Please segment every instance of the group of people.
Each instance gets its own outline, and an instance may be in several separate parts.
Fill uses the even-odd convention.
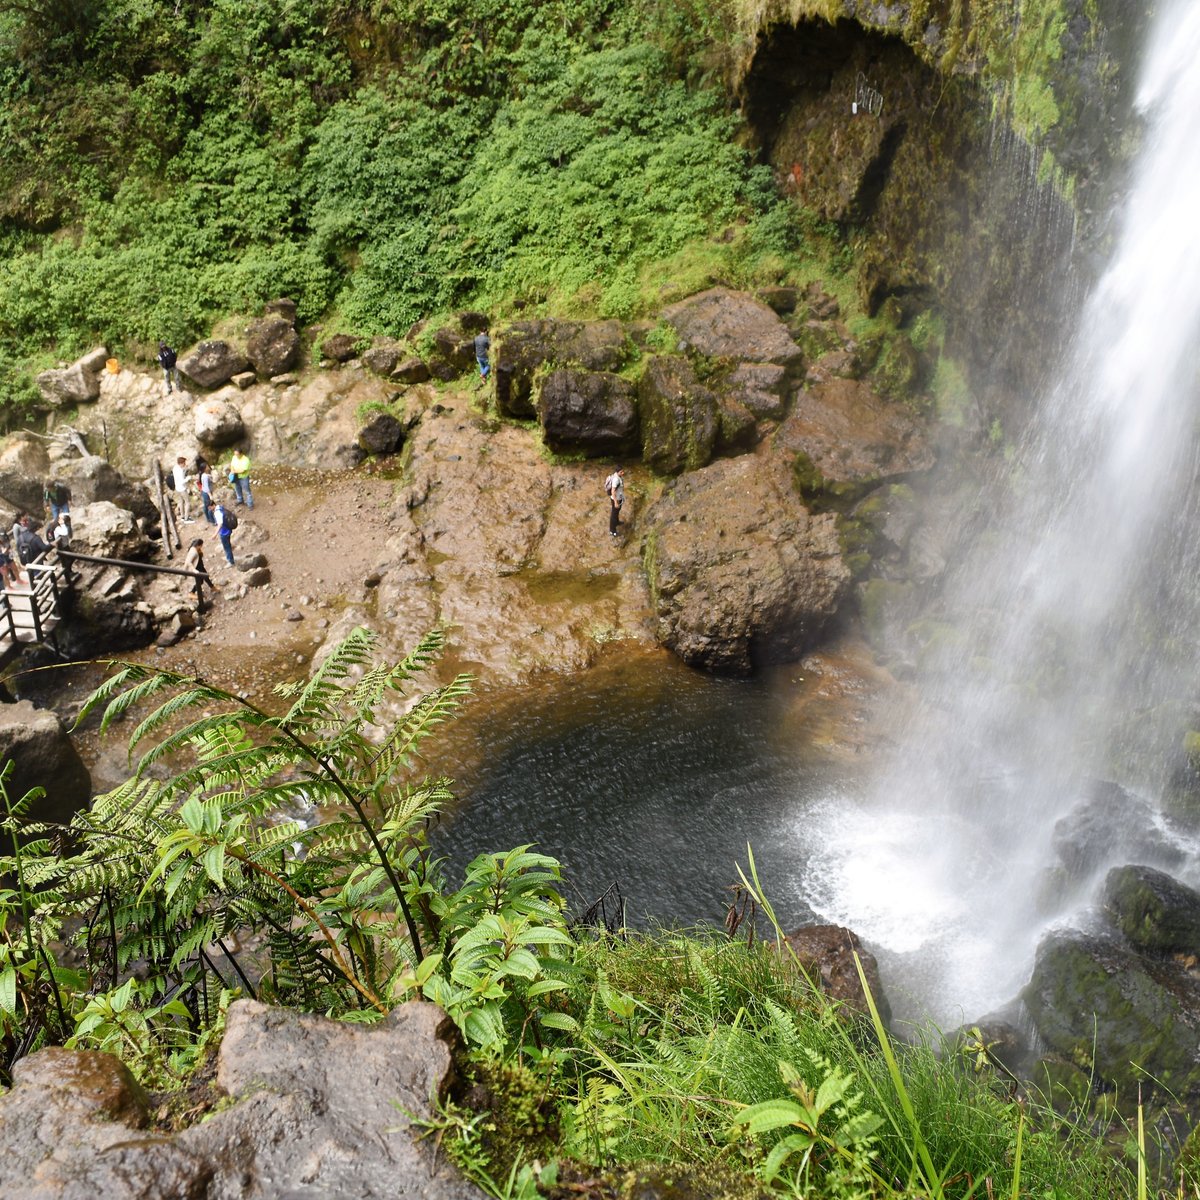
[[[18,512],[10,531],[0,531],[0,583],[6,590],[17,590],[28,586],[28,578],[20,569],[40,559],[52,545],[65,550],[71,536],[70,513],[70,490],[60,480],[46,482],[43,493],[46,521],[44,527],[28,512]]]
[[[191,490],[194,486],[198,492],[203,520],[215,527],[228,565],[235,566],[231,535],[238,526],[238,519],[234,510],[241,506],[253,508],[254,502],[250,479],[251,460],[244,451],[239,450],[234,453],[228,466],[227,479],[232,488],[232,496],[216,489],[212,465],[200,454],[195,458],[194,471],[189,471],[186,456],[178,456],[171,473],[171,484],[178,521],[185,524],[195,523],[191,514]],[[213,587],[204,559],[204,538],[196,537],[191,539],[184,563],[185,569],[194,572],[194,588],[198,611],[204,611],[203,586]]]

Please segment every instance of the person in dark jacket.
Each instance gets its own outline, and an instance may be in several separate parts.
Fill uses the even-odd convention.
[[[486,382],[490,372],[490,336],[486,329],[476,335],[474,339],[474,349],[480,375],[480,383]]]
[[[164,341],[160,341],[158,351],[157,359],[164,372],[167,394],[172,392],[172,383],[179,387],[179,377],[176,365],[177,359],[176,351]]]

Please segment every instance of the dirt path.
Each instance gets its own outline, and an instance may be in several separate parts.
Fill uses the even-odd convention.
[[[250,695],[266,693],[275,682],[302,675],[314,648],[346,606],[370,600],[367,581],[383,557],[383,545],[395,529],[395,480],[366,468],[350,472],[319,472],[311,469],[272,467],[254,476],[254,509],[238,508],[239,527],[231,537],[236,562],[258,553],[265,557],[272,579],[266,587],[243,588],[244,571],[227,566],[215,529],[201,521],[181,527],[185,536],[203,536],[207,566],[218,590],[198,632],[173,646],[148,650],[160,665],[198,674],[222,686]]]

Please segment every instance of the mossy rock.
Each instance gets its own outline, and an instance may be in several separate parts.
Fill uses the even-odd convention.
[[[1054,1056],[1044,1056],[1035,1064],[1032,1074],[1034,1084],[1039,1088],[1046,1100],[1059,1113],[1086,1112],[1090,1104],[1092,1088],[1090,1076],[1076,1064]]]
[[[638,398],[641,417],[642,447],[644,461],[660,474],[674,475],[701,468],[711,460],[721,426],[718,402],[713,392],[699,383],[689,361],[681,356],[656,356],[648,360],[638,388]]]
[[[1039,947],[1032,977],[1022,994],[1039,1035],[1053,1054],[1083,1068],[1093,1065],[1097,1076],[1126,1096],[1135,1095],[1138,1085],[1165,1087],[1183,1100],[1200,1096],[1200,983],[1178,964],[1147,959],[1111,939],[1090,936],[1069,930],[1049,935]]]
[[[1200,894],[1164,873],[1145,866],[1123,866],[1109,871],[1105,881],[1103,902],[1107,913],[1129,942],[1140,950],[1156,954],[1186,953],[1193,954],[1200,952]]]

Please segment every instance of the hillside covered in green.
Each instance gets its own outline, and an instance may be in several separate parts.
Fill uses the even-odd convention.
[[[720,78],[730,35],[718,3],[626,4],[602,0],[452,0],[431,4],[351,0],[32,0],[0,6],[0,392],[8,404],[32,399],[31,372],[100,340],[125,356],[146,356],[159,337],[181,345],[208,333],[215,322],[285,293],[298,301],[300,319],[367,333],[403,334],[416,319],[459,305],[553,305],[554,310],[630,316],[657,299],[664,278],[701,284],[716,271],[732,281],[771,280],[800,241],[795,217],[735,138],[736,126]]]

